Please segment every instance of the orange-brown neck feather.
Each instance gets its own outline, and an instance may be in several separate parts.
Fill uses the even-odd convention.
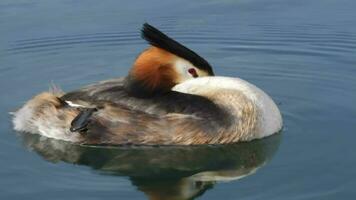
[[[169,90],[176,84],[175,80],[177,79],[175,70],[172,66],[174,61],[178,57],[164,50],[160,49],[156,47],[151,47],[139,55],[139,56],[135,62],[130,74],[134,79],[141,82],[148,89],[153,91],[156,90]]]

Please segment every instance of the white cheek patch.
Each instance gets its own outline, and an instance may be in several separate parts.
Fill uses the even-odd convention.
[[[188,80],[193,78],[191,74],[187,71],[191,68],[194,68],[191,63],[183,59],[179,58],[180,59],[177,59],[174,65],[176,71],[181,77],[180,76],[181,81]]]
[[[83,107],[81,108],[85,107],[85,106],[78,104],[76,104],[70,101],[65,101],[69,106],[74,107]]]

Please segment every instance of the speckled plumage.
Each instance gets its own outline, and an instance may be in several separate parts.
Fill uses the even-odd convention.
[[[133,98],[125,95],[125,91],[117,88],[118,83],[122,83],[122,79],[102,82],[62,96],[61,99],[69,100],[75,103],[81,103],[86,102],[86,106],[99,106],[103,107],[93,114],[86,133],[71,133],[78,136],[76,142],[91,144],[121,144],[170,145],[213,144],[229,143],[241,141],[246,141],[267,136],[281,130],[282,122],[278,109],[269,97],[256,87],[240,79],[220,77],[208,77],[195,79],[176,86],[173,91],[162,96],[146,99]],[[79,108],[65,107],[57,107],[60,103],[56,96],[46,93],[36,97],[21,109],[42,105],[34,110],[38,121],[53,121],[56,125],[61,117],[67,119],[62,127],[54,127],[49,123],[57,134],[61,128],[68,135],[69,126],[68,119],[73,119]],[[229,83],[227,87],[216,84],[223,82]],[[32,129],[32,132],[41,132],[40,128],[36,130]],[[63,136],[63,140],[72,140]],[[21,110],[16,115],[21,116]]]

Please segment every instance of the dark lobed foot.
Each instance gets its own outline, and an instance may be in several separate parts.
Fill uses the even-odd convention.
[[[78,132],[82,133],[86,131],[87,129],[88,124],[89,124],[91,119],[90,119],[93,113],[97,111],[97,108],[83,108],[77,116],[72,120],[70,130],[72,132]]]

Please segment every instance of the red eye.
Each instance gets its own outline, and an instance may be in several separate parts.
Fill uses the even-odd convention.
[[[190,68],[189,70],[188,68],[188,72],[195,78],[199,76],[198,75],[195,69],[194,68]]]

